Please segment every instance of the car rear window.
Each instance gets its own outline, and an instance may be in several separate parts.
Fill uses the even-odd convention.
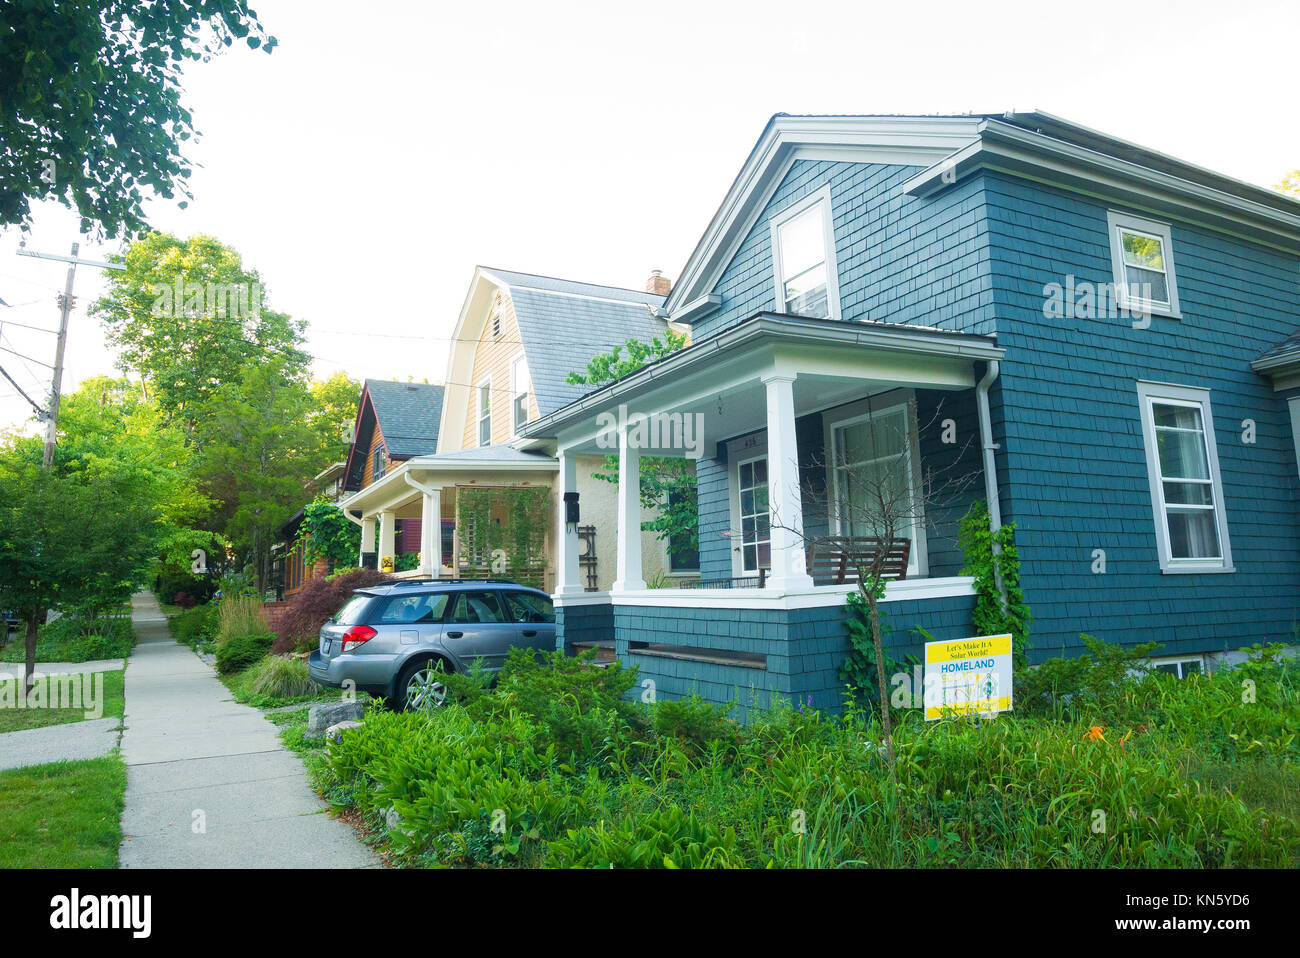
[[[364,623],[366,610],[369,605],[375,597],[368,595],[354,595],[334,617],[332,621],[336,624],[350,626]]]
[[[448,593],[421,593],[417,594],[392,596],[377,617],[372,616],[372,624],[376,621],[383,624],[408,624],[437,622],[441,621],[448,599]]]

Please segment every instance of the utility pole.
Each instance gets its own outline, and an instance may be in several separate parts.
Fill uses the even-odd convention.
[[[56,348],[50,399],[47,415],[46,436],[44,446],[43,467],[48,470],[52,465],[57,436],[57,426],[61,394],[61,383],[66,345],[68,321],[74,300],[73,290],[76,267],[80,264],[121,271],[126,269],[125,265],[93,260],[86,260],[78,258],[79,244],[73,242],[70,256],[29,252],[21,245],[17,255],[61,261],[69,263],[64,290],[58,301],[61,312]]]

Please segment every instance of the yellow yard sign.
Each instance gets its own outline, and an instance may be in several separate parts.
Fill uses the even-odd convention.
[[[924,717],[929,721],[947,715],[975,713],[991,714],[1012,709],[1012,636],[1008,634],[925,643]]]

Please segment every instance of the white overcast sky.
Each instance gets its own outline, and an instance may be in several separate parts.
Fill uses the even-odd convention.
[[[1256,184],[1273,185],[1300,163],[1295,80],[1300,8],[1291,2],[894,3],[749,0],[745,2],[539,3],[259,0],[253,6],[280,44],[271,56],[242,47],[187,71],[183,95],[201,133],[189,209],[161,200],[148,207],[154,226],[183,235],[205,232],[234,247],[262,274],[271,306],[310,321],[309,347],[318,376],[343,368],[354,377],[443,380],[450,336],[476,263],[640,289],[652,267],[674,279],[772,113],[935,113],[1041,109]],[[18,230],[0,233],[2,347],[51,363],[54,337],[8,323],[54,327],[65,266],[17,257]],[[102,288],[96,269],[79,269],[63,388],[113,369],[114,358],[84,308]],[[76,217],[48,203],[36,215],[29,248],[64,253],[77,237]],[[47,368],[0,351],[0,364],[39,399],[50,388]],[[22,423],[30,409],[0,379],[0,427]],[[101,256],[120,247],[83,244],[82,255]]]

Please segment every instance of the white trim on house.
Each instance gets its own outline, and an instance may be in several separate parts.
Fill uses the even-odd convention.
[[[528,399],[531,393],[531,375],[527,364],[527,360],[524,350],[520,349],[511,356],[509,363],[509,411],[512,438],[518,438],[520,428],[528,423]],[[516,417],[516,405],[520,395],[519,383],[516,378],[516,369],[522,363],[525,382],[525,387],[522,391],[524,402],[524,419],[521,423]]]
[[[475,413],[475,435],[477,447],[481,448],[491,445],[491,378],[490,374],[476,383],[473,398]],[[488,443],[483,443],[483,427],[485,421],[488,427]],[[483,397],[486,392],[488,407],[486,413],[483,408]]]
[[[909,387],[880,393],[839,408],[835,418],[823,412],[823,438],[826,462],[828,487],[832,495],[831,503],[839,503],[838,469],[834,460],[835,452],[834,429],[890,413],[902,407],[906,416],[908,453],[909,477],[913,490],[919,494],[922,471],[919,443],[919,430],[916,418],[915,391]],[[925,518],[921,514],[913,523],[911,548],[907,573],[909,578],[928,576],[928,551]],[[836,516],[833,534],[843,534],[840,525],[840,517]]]
[[[1140,314],[1148,313],[1174,319],[1181,319],[1170,224],[1144,218],[1119,210],[1108,210],[1107,216],[1114,283],[1119,307]],[[1124,233],[1160,240],[1168,300],[1161,301],[1132,296],[1129,289],[1122,240]]]
[[[1205,653],[1200,654],[1154,657],[1147,659],[1147,664],[1154,669],[1158,669],[1163,666],[1176,666],[1177,670],[1174,674],[1181,680],[1186,679],[1188,674],[1183,667],[1188,664],[1194,663],[1199,667],[1197,671],[1189,674],[1208,674],[1209,670]]]
[[[839,287],[839,278],[833,222],[830,185],[826,185],[768,218],[774,281],[774,296],[775,312],[783,314],[789,313],[785,288],[788,280],[784,273],[781,233],[785,226],[816,207],[820,207],[822,219],[823,267],[825,272],[828,316],[815,318],[841,319]]]
[[[727,478],[729,529],[728,546],[731,551],[732,578],[757,578],[759,574],[757,569],[747,572],[743,566],[743,547],[742,524],[740,513],[740,493],[739,472],[741,464],[768,459],[768,444],[765,431],[761,430],[727,440]],[[768,543],[770,548],[770,528]]]
[[[585,593],[579,596],[554,596],[557,605],[595,605],[609,603],[615,606],[639,606],[686,609],[744,609],[789,610],[842,606],[848,595],[858,588],[853,583],[778,591],[770,589],[651,589],[613,593]],[[885,603],[934,599],[975,595],[973,577],[958,576],[930,579],[886,581],[886,593],[881,601]]]
[[[1160,567],[1163,573],[1218,573],[1235,571],[1232,560],[1226,511],[1209,389],[1143,381],[1136,382]],[[1199,409],[1208,467],[1220,556],[1215,558],[1172,558],[1166,501],[1152,407],[1153,402],[1169,405],[1190,407]]]

